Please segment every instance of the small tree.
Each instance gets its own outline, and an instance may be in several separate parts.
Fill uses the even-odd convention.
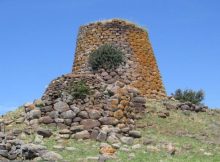
[[[96,50],[90,53],[89,59],[89,63],[91,66],[93,70],[97,70],[101,68],[108,69],[113,69],[118,67],[123,61],[123,53],[117,48],[110,44],[106,44],[100,47]]]
[[[203,102],[205,95],[205,94],[203,90],[195,91],[191,89],[181,90],[182,89],[177,89],[173,95],[173,96],[175,99],[180,101],[181,102],[190,102],[194,104],[200,104],[202,100]]]

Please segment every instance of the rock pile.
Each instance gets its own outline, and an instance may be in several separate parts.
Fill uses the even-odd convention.
[[[47,150],[44,146],[32,144],[26,144],[21,140],[17,139],[16,136],[8,135],[1,132],[0,133],[0,161],[2,161],[6,162],[12,160],[22,160],[20,161],[27,160],[32,160],[37,158],[37,159],[41,160],[52,161],[61,160],[62,158],[60,155],[54,152],[50,151]]]
[[[193,104],[190,102],[184,102],[186,103],[182,103],[175,105],[167,103],[164,103],[164,104],[166,108],[166,109],[170,110],[175,109],[183,110],[184,111],[189,110],[187,111],[202,112],[206,112],[208,108],[207,106],[201,105],[197,105]]]
[[[112,143],[119,141],[120,136],[130,136],[138,139],[141,135],[137,132],[133,131],[135,127],[135,119],[139,118],[144,114],[146,99],[140,95],[139,91],[135,88],[128,86],[122,82],[118,81],[112,84],[104,84],[103,79],[91,74],[82,75],[68,74],[70,75],[65,75],[53,81],[47,89],[41,101],[37,101],[33,104],[26,104],[25,107],[26,114],[25,121],[28,125],[49,124],[57,127],[61,129],[59,132],[61,138],[90,139],[94,139],[100,141],[108,141]],[[90,94],[85,96],[83,99],[75,99],[69,92],[73,85],[73,84],[83,80],[90,89]]]

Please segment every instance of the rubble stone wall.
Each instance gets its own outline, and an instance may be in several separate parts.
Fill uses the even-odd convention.
[[[89,54],[96,49],[102,45],[107,44],[111,44],[115,46],[121,50],[124,54],[125,58],[125,65],[118,68],[116,77],[110,76],[111,81],[108,81],[111,83],[117,80],[121,81],[128,85],[134,86],[134,87],[139,89],[142,94],[149,98],[161,99],[166,97],[166,93],[164,88],[160,74],[153,51],[152,47],[150,43],[147,31],[142,28],[135,25],[131,23],[121,20],[114,19],[109,21],[103,22],[92,23],[85,26],[81,26],[78,35],[74,63],[72,70],[73,73],[91,73],[91,68],[88,63]]]

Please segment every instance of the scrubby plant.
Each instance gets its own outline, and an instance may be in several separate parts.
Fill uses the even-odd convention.
[[[72,82],[71,85],[70,91],[69,93],[76,99],[85,99],[86,97],[86,95],[90,94],[90,90],[89,86],[86,85],[85,81],[81,80],[77,82]]]
[[[182,89],[177,89],[173,95],[173,96],[175,99],[180,101],[181,102],[190,102],[194,104],[202,104],[200,103],[204,100],[205,94],[203,90],[195,91],[191,89],[181,90]]]
[[[101,46],[96,50],[90,53],[89,59],[89,63],[91,66],[93,70],[97,70],[101,68],[108,69],[112,69],[116,68],[122,63],[124,59],[123,58],[123,53],[117,48],[110,44],[106,44],[102,46]]]

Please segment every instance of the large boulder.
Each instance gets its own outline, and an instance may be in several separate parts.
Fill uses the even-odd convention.
[[[117,125],[119,121],[115,118],[113,117],[102,117],[98,120],[102,123],[100,124],[107,125]]]
[[[52,134],[51,130],[43,128],[38,128],[37,130],[37,134],[38,134],[44,137],[45,138],[46,137],[50,137]]]
[[[59,112],[61,113],[69,110],[70,109],[68,104],[64,102],[60,101],[58,101],[58,102],[54,104],[54,109]]]
[[[95,127],[99,127],[100,126],[100,122],[98,120],[90,119],[85,119],[81,121],[80,124],[84,126],[84,129],[88,130],[94,128]]]
[[[31,119],[41,118],[39,117],[41,117],[41,113],[40,109],[35,109],[30,111],[30,115]]]
[[[62,113],[61,112],[61,117],[65,119],[72,119],[76,116],[76,112],[75,114],[72,110],[67,110],[69,111],[66,111]]]
[[[89,117],[92,119],[98,119],[102,116],[101,115],[100,111],[96,110],[92,110],[90,111],[89,112]]]
[[[89,139],[90,138],[90,134],[87,130],[83,130],[85,131],[78,132],[75,134],[73,136],[74,139]]]

